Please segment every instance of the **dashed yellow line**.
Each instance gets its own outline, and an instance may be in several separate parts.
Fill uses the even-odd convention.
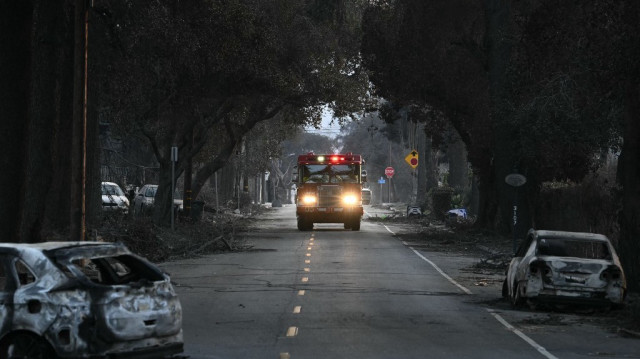
[[[298,292],[298,296],[304,296],[305,294],[305,290],[299,290]]]
[[[280,353],[279,358],[280,359],[290,359],[290,354],[285,352],[286,353]]]
[[[301,281],[304,282],[308,282],[309,280],[309,278],[307,277],[302,277]]]
[[[304,268],[304,272],[310,272],[310,268]]]
[[[299,314],[301,311],[301,306],[295,306],[293,310],[293,314]]]
[[[306,253],[306,256],[309,257],[311,256],[311,253]]]
[[[308,259],[306,261],[305,259],[305,264],[310,264],[311,261]]]
[[[289,337],[293,337],[297,336],[298,332],[298,328],[294,326],[290,327],[289,327],[286,333],[286,336]]]

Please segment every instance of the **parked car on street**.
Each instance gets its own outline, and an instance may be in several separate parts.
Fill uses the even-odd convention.
[[[145,259],[130,252],[123,244],[98,242],[45,242],[34,244],[0,243],[0,358],[32,358],[145,357],[162,357],[183,352],[182,313],[181,305],[167,274]]]
[[[362,188],[361,193],[362,204],[365,205],[370,205],[372,196],[372,193],[370,189],[368,188]]]
[[[154,201],[158,186],[159,185],[146,184],[138,191],[133,202],[133,211],[135,215],[144,215],[149,214],[153,206]]]
[[[157,191],[158,185],[146,184],[138,191],[135,197],[133,206],[134,208],[133,210],[135,215],[149,215],[153,207],[154,203],[155,196]],[[178,191],[175,192],[173,202],[178,211],[183,211],[183,201],[180,197]]]
[[[120,187],[116,183],[110,182],[102,182],[101,187],[102,207],[103,211],[119,211],[127,215],[129,208],[129,201],[125,194]]]
[[[598,234],[556,231],[530,230],[526,238],[517,251],[508,268],[503,286],[503,296],[510,298],[514,308],[527,302],[532,305],[539,302],[556,303],[565,303],[616,306],[622,305],[626,294],[626,283],[623,270],[615,250],[606,236]]]

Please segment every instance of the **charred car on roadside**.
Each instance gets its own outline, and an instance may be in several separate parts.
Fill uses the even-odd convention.
[[[59,358],[118,357],[123,356],[140,358],[169,356],[182,352],[183,344],[181,305],[167,275],[150,262],[132,253],[123,244],[96,242],[47,242],[35,244],[0,243],[0,358]]]
[[[622,306],[626,293],[626,283],[623,270],[615,250],[607,237],[599,234],[556,231],[530,230],[511,261],[507,270],[502,292],[503,296],[510,298],[512,304],[516,307],[526,303],[533,305],[540,303],[563,304],[585,304],[593,306]]]

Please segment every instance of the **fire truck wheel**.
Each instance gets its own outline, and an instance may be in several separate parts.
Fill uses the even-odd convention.
[[[359,218],[355,218],[351,226],[352,230],[357,231],[361,230],[360,229],[360,220]]]
[[[346,221],[345,223],[344,221],[344,229],[351,229],[351,225],[350,221]]]
[[[313,222],[302,217],[299,217],[297,220],[297,226],[300,231],[308,231],[313,229]]]

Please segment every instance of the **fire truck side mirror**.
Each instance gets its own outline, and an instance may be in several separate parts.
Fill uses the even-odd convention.
[[[292,183],[298,184],[298,174],[293,174],[292,177]]]
[[[366,170],[362,170],[361,173],[361,179],[363,183],[366,182],[367,182],[367,172]]]

